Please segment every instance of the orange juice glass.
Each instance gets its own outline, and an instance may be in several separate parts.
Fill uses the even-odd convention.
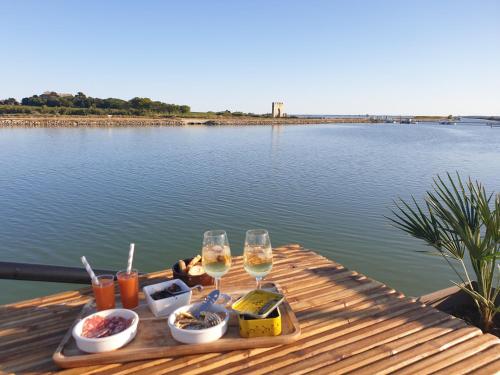
[[[96,307],[98,311],[115,308],[114,278],[114,275],[101,275],[96,277],[99,282],[99,286],[92,282],[92,285],[96,303]]]
[[[122,306],[127,309],[132,309],[138,306],[138,295],[139,289],[138,276],[138,272],[136,269],[132,269],[130,273],[125,270],[120,271],[117,273],[117,277],[119,285],[121,298]]]

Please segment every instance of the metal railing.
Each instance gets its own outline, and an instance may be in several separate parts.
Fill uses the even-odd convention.
[[[22,280],[67,283],[90,284],[90,280],[89,276],[84,268],[49,265],[12,262],[0,262],[0,279]],[[96,275],[108,274],[115,275],[117,271],[105,270],[94,270]]]

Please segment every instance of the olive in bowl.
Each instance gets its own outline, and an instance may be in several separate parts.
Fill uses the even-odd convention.
[[[192,295],[191,289],[181,280],[171,280],[161,283],[145,286],[143,289],[148,305],[150,309],[156,317],[167,316],[176,309],[190,303]]]

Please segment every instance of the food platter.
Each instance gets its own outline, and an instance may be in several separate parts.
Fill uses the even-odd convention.
[[[244,338],[240,336],[238,318],[237,314],[231,314],[228,322],[227,333],[216,341],[202,344],[181,344],[173,338],[168,325],[168,317],[155,317],[149,308],[143,294],[141,292],[139,306],[134,309],[140,319],[134,340],[124,347],[113,351],[89,354],[79,350],[72,335],[73,327],[86,317],[96,312],[93,300],[84,306],[80,314],[65,336],[53,355],[54,361],[59,367],[67,368],[112,363],[117,363],[156,358],[171,357],[214,352],[220,352],[261,347],[270,347],[290,343],[298,339],[300,332],[300,327],[294,313],[286,299],[278,306],[281,317],[281,334],[276,336]],[[251,290],[253,286],[242,284],[235,284],[224,288],[224,292],[231,296],[233,302]],[[192,302],[201,301],[213,288],[206,288],[203,292],[193,294]],[[282,292],[277,284],[271,282],[263,285],[263,289],[280,293]]]

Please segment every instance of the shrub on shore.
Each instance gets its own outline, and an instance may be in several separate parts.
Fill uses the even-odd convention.
[[[88,97],[80,91],[77,95],[65,94],[59,94],[55,92],[46,92],[46,93],[23,98],[19,104],[14,98],[0,100],[0,114],[41,114],[64,115],[118,115],[151,116],[157,115],[164,116],[170,116],[178,114],[185,114],[190,113],[191,109],[188,105],[169,104],[147,98],[136,97],[127,101],[116,98],[108,98],[104,99],[100,98]]]
[[[106,99],[90,97],[79,91],[76,95],[68,94],[61,94],[54,92],[46,92],[46,93],[23,98],[20,103],[15,98],[9,98],[4,100],[0,100],[0,115],[59,115],[76,116],[99,115],[104,116],[108,115],[125,116],[170,117],[178,116],[183,117],[209,118],[220,117],[270,117],[267,115],[260,115],[252,113],[236,112],[232,112],[228,110],[217,112],[191,112],[190,106],[164,103],[159,101],[154,101],[148,98],[135,97],[127,101],[116,98],[106,98]]]
[[[15,105],[17,106],[7,105],[0,105],[0,115],[5,115],[9,114],[14,115],[56,115],[78,116],[99,115],[104,116],[108,115],[125,116],[139,116],[162,117],[173,117],[173,114],[164,113],[160,113],[152,111],[129,109],[117,109],[87,108],[57,107],[40,106],[42,107],[33,106]]]

